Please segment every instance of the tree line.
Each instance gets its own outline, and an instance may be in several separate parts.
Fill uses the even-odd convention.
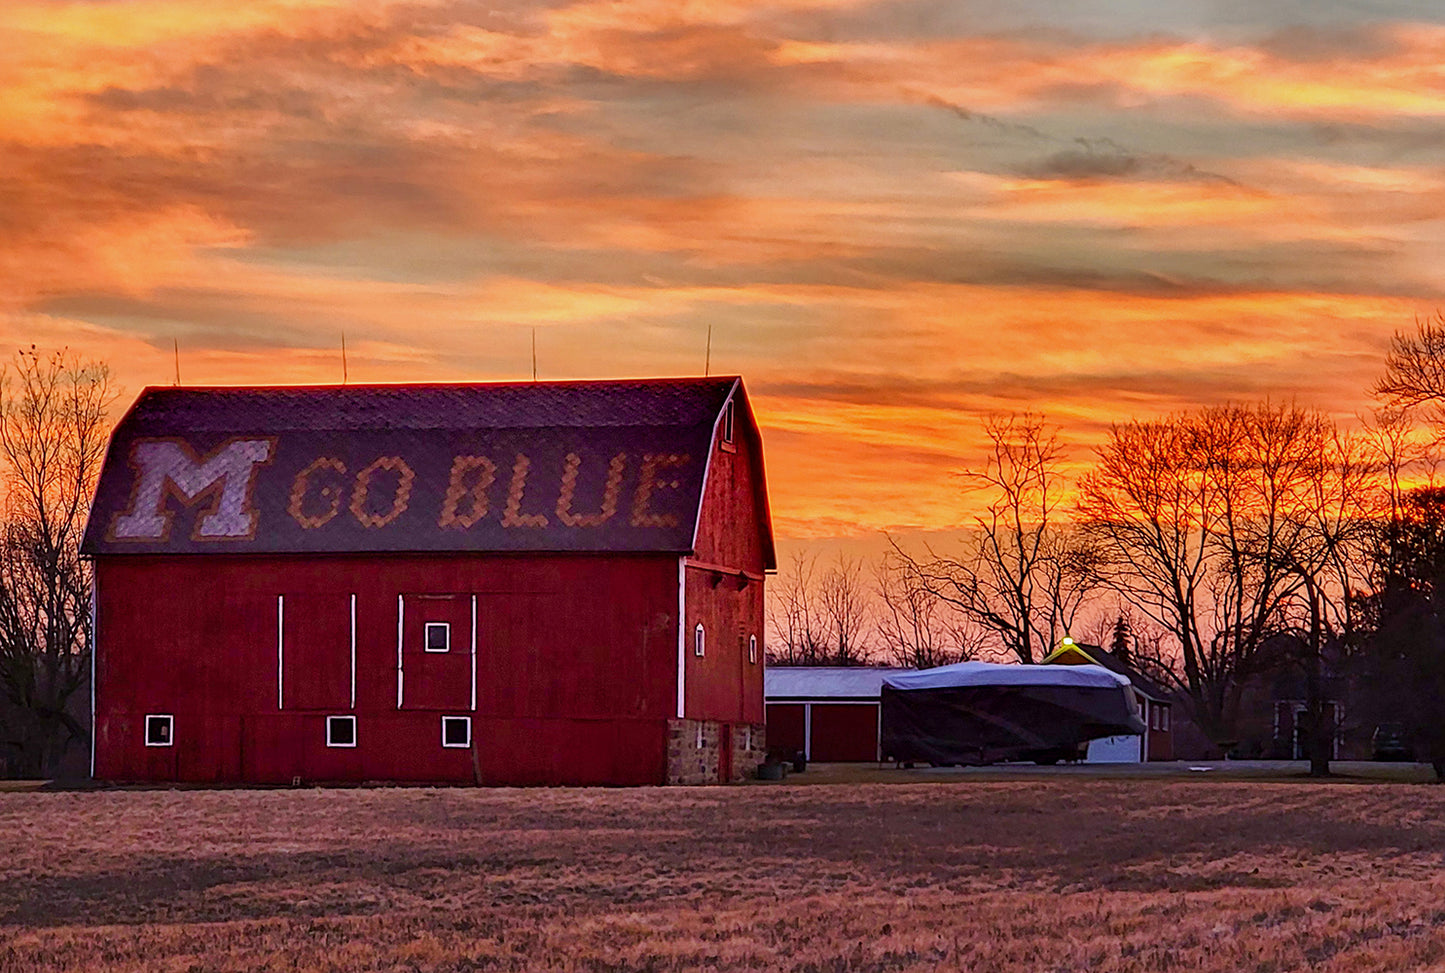
[[[1237,736],[1242,694],[1251,679],[1286,668],[1300,675],[1306,688],[1305,738],[1317,772],[1329,767],[1329,684],[1345,675],[1367,689],[1365,710],[1408,722],[1419,748],[1445,777],[1445,486],[1434,482],[1445,434],[1445,317],[1437,315],[1395,335],[1374,392],[1378,408],[1360,422],[1342,425],[1320,410],[1278,400],[1217,405],[1113,425],[1088,472],[1071,480],[1060,430],[1032,413],[985,418],[986,457],[962,482],[975,498],[963,540],[946,548],[893,546],[875,564],[844,556],[825,562],[800,554],[769,585],[768,655],[774,663],[933,666],[975,657],[1037,663],[1065,634],[1096,643],[1127,641],[1133,665],[1172,689],[1202,732],[1223,748]],[[16,354],[0,371],[0,750],[9,773],[37,777],[51,771],[67,751],[90,744],[79,701],[88,685],[92,640],[92,573],[78,546],[104,454],[116,393],[107,365],[64,352],[44,355],[33,347]]]
[[[1037,663],[1065,634],[1106,645],[1127,631],[1131,664],[1173,691],[1201,732],[1223,750],[1237,742],[1243,695],[1253,679],[1291,671],[1305,686],[1300,732],[1314,772],[1325,773],[1337,727],[1330,695],[1343,680],[1358,688],[1352,699],[1363,718],[1408,719],[1417,748],[1445,775],[1445,690],[1445,489],[1434,484],[1445,423],[1445,319],[1438,315],[1394,336],[1370,415],[1343,425],[1324,411],[1288,401],[1233,403],[1114,423],[1088,472],[1071,481],[1059,429],[1037,413],[986,418],[986,458],[963,476],[978,508],[963,539],[945,549],[893,547],[871,573],[844,558],[823,567],[800,557],[778,576],[770,614],[773,659],[782,662],[849,664],[865,660],[920,666],[983,656]]]

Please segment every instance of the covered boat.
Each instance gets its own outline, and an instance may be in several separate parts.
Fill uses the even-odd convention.
[[[891,673],[884,677],[881,693],[881,749],[885,758],[905,762],[927,762],[935,765],[984,764],[1007,760],[1034,760],[1048,762],[1076,757],[1081,745],[1092,739],[1146,732],[1129,678],[1098,665],[1045,666],[966,662],[932,669]]]

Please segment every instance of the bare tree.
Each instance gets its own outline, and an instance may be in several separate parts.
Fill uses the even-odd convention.
[[[1414,331],[1398,332],[1393,336],[1390,350],[1387,356],[1385,375],[1374,385],[1373,393],[1390,407],[1411,409],[1426,405],[1445,406],[1445,315],[1438,311],[1432,317],[1416,318]]]
[[[1318,412],[1293,405],[1258,404],[1212,407],[1158,421],[1116,424],[1095,468],[1081,483],[1080,510],[1103,562],[1105,578],[1116,592],[1169,634],[1176,647],[1161,662],[1175,662],[1163,674],[1184,694],[1201,729],[1218,744],[1231,743],[1245,680],[1282,660],[1269,655],[1282,626],[1287,602],[1323,570],[1316,547],[1330,544],[1320,520],[1324,469],[1339,458],[1330,452],[1338,440],[1332,423]]]
[[[91,645],[91,570],[78,554],[87,509],[106,448],[109,406],[114,399],[107,366],[61,352],[44,357],[33,348],[18,353],[0,376],[0,454],[3,458],[4,522],[0,530],[0,688],[8,705],[0,712],[0,741],[16,756],[18,772],[28,777],[44,774],[73,741],[87,741],[88,733],[69,710],[72,696],[87,683]]]
[[[908,560],[895,552],[886,553],[875,571],[879,602],[877,627],[878,637],[891,662],[900,667],[923,669],[974,659],[980,654],[984,640],[982,634],[971,628],[963,617],[916,576]]]
[[[1370,453],[1370,444],[1364,435],[1342,433],[1330,425],[1321,428],[1309,494],[1285,516],[1293,520],[1287,545],[1277,545],[1271,555],[1279,560],[1284,582],[1275,627],[1290,648],[1290,661],[1303,672],[1305,688],[1305,707],[1301,727],[1313,776],[1327,776],[1340,717],[1337,704],[1332,706],[1327,679],[1342,674],[1360,641],[1365,587],[1369,584],[1374,540],[1391,507],[1391,490]]]
[[[988,417],[983,427],[991,448],[982,470],[963,474],[971,487],[987,494],[985,512],[973,518],[972,528],[958,557],[942,556],[930,549],[928,559],[918,559],[899,551],[927,589],[957,609],[970,622],[990,632],[1005,651],[1022,663],[1036,662],[1067,633],[1097,586],[1092,554],[1083,538],[1063,523],[1061,506],[1066,492],[1061,468],[1065,450],[1056,430],[1038,414],[1026,413]]]
[[[834,666],[866,665],[872,652],[866,642],[872,611],[870,594],[864,577],[862,560],[840,553],[821,576],[817,594],[817,606],[826,626],[828,663]]]
[[[781,665],[816,665],[821,663],[826,651],[826,642],[822,618],[816,604],[816,556],[795,552],[787,566],[768,587],[768,628],[774,638],[768,652],[770,663]]]
[[[862,560],[840,554],[820,570],[816,555],[797,552],[769,589],[768,618],[773,640],[769,652],[769,662],[779,665],[867,665],[872,648],[867,643],[873,607]]]

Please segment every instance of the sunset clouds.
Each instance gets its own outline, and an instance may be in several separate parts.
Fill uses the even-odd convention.
[[[529,374],[532,328],[544,377],[700,373],[708,325],[713,325],[712,370],[746,375],[765,428],[777,526],[790,536],[951,523],[960,503],[950,473],[975,459],[978,415],[994,409],[1042,409],[1064,425],[1081,463],[1110,421],[1231,398],[1294,397],[1347,415],[1361,408],[1391,332],[1445,302],[1445,19],[1425,2],[1376,3],[1365,20],[1347,3],[1076,4],[821,0],[258,1],[230,7],[193,0],[9,1],[0,8],[0,318],[10,343],[64,344],[111,360],[127,390],[170,381],[172,340],[179,341],[185,382],[335,381],[343,329],[354,380],[381,381],[505,378]]]

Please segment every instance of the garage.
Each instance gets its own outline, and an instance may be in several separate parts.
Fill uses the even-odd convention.
[[[883,680],[888,674],[907,670],[877,668],[809,667],[769,667],[765,674],[765,698],[769,749],[774,752],[803,752],[811,762],[862,762],[879,760],[879,703]]]

